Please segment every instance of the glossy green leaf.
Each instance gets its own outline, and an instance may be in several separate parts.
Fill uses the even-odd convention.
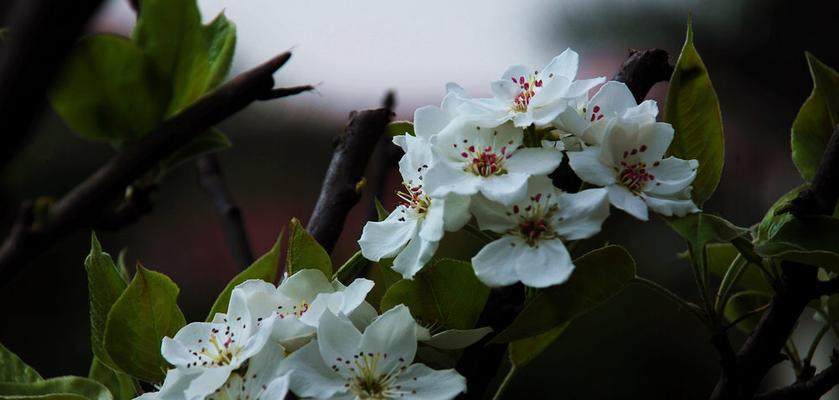
[[[721,279],[724,276],[732,262],[739,253],[737,249],[730,243],[711,243],[706,246],[707,262],[710,272]],[[737,282],[737,286],[750,290],[766,293],[773,293],[774,291],[771,286],[766,280],[758,267],[753,264],[745,266],[745,270]]]
[[[7,348],[0,342],[0,382],[11,382],[24,383],[35,382],[43,380],[41,376],[31,367],[25,363],[15,354]]]
[[[290,231],[286,263],[286,268],[290,276],[301,269],[317,269],[323,272],[325,276],[329,277],[333,274],[331,258],[324,248],[310,235],[296,218],[293,218],[290,223],[289,231]]]
[[[766,213],[758,226],[756,234],[756,242],[759,243],[763,242],[775,235],[780,227],[794,217],[789,213],[779,211],[789,206],[790,202],[798,196],[801,192],[810,186],[807,184],[803,184],[791,190],[785,194],[774,203]]]
[[[833,69],[819,61],[816,57],[809,53],[805,53],[813,82],[813,90],[800,109],[793,123],[791,136],[792,158],[796,167],[807,182],[811,182],[821,161],[823,152],[832,133],[839,120],[839,74]]]
[[[104,363],[112,368],[118,368],[106,351],[104,345],[104,340],[107,323],[108,315],[113,305],[127,287],[122,275],[109,254],[103,252],[95,233],[91,233],[91,250],[84,262],[88,280],[88,290],[91,333],[91,347],[95,356]]]
[[[735,294],[731,297],[726,305],[724,312],[724,318],[731,323],[744,316],[767,305],[771,301],[771,296],[764,292],[748,291],[743,291]],[[748,317],[737,323],[736,327],[741,330],[747,333],[752,331],[760,319],[760,312]]]
[[[138,138],[158,126],[164,117],[170,92],[168,83],[161,77],[151,60],[135,44],[124,38],[107,34],[99,34],[83,38],[73,50],[65,63],[63,71],[50,92],[50,98],[52,105],[70,129],[86,139],[99,140],[120,140]]]
[[[165,171],[169,171],[186,162],[194,159],[202,155],[221,151],[230,148],[232,144],[228,137],[222,132],[216,128],[212,128],[194,138],[189,142],[167,158],[161,162],[161,168]]]
[[[381,300],[390,287],[396,283],[402,280],[402,275],[392,269],[393,258],[383,259],[377,262],[371,264],[366,277],[374,282],[374,286],[368,295],[368,301],[381,310]]]
[[[386,127],[386,134],[391,137],[404,135],[408,135],[415,136],[414,127],[413,123],[409,121],[394,121],[389,123]]]
[[[357,251],[337,270],[333,276],[333,279],[336,279],[347,286],[355,279],[368,263],[368,260],[362,255],[361,251]]]
[[[587,253],[574,261],[575,269],[567,282],[541,290],[522,311],[508,328],[497,335],[493,342],[509,342],[536,336],[558,327],[565,326],[575,319],[609,300],[631,283],[635,276],[635,263],[630,254],[623,247],[611,245]]]
[[[270,250],[255,261],[247,268],[235,276],[226,286],[214,303],[207,317],[207,322],[211,322],[216,313],[226,313],[232,292],[235,287],[249,279],[258,279],[272,283],[276,283],[279,267],[279,263],[281,252],[281,247],[284,234],[284,231],[281,231],[275,243]]]
[[[133,376],[148,382],[159,382],[163,379],[167,366],[160,353],[162,339],[166,336],[172,337],[185,323],[184,317],[177,304],[179,289],[166,275],[152,271],[138,264],[135,276],[113,306],[109,314],[105,332],[104,345],[105,349],[119,369]]]
[[[749,232],[746,228],[739,227],[724,219],[714,215],[703,213],[694,213],[681,218],[669,218],[665,219],[669,226],[677,233],[692,245],[697,250],[702,248],[705,244],[715,242],[728,242],[745,235]]]
[[[565,324],[551,329],[546,332],[527,338],[514,341],[510,343],[508,348],[509,358],[513,366],[518,367],[522,367],[528,364],[549,348],[550,345],[560,337],[570,323],[570,321]]]
[[[825,216],[814,216],[810,217],[793,218],[782,225],[774,236],[756,247],[756,252],[762,256],[781,260],[797,262],[821,267],[835,273],[839,273],[839,219]]]
[[[196,0],[142,0],[140,4],[139,17],[133,33],[134,40],[153,60],[166,79],[172,86],[172,96],[167,108],[167,115],[171,115],[200,97],[206,91],[209,73],[209,59],[206,39]]]
[[[113,370],[100,361],[94,356],[88,375],[89,378],[98,382],[105,386],[110,392],[115,400],[131,400],[137,396],[134,383],[132,379],[129,375],[119,372]]]
[[[379,199],[378,198],[374,198],[375,205],[377,213],[378,221],[382,221],[387,218],[387,217],[390,213],[383,205]]]
[[[387,291],[381,301],[381,309],[384,311],[400,304],[407,305],[413,316],[426,325],[432,324],[444,329],[470,329],[474,327],[489,295],[489,289],[478,280],[468,262],[450,259],[441,259],[417,274],[413,280],[402,280],[392,285]]]
[[[16,399],[60,400],[69,399],[102,400],[114,400],[108,389],[99,383],[90,379],[72,376],[66,376],[35,382],[24,383],[8,382],[0,382],[0,399],[7,400]]]
[[[207,88],[209,90],[213,89],[219,85],[224,79],[228,73],[232,62],[236,43],[236,29],[234,24],[226,18],[222,11],[216,18],[203,28],[203,34],[208,52],[208,58],[209,66]]]
[[[719,181],[724,161],[724,141],[723,128],[718,99],[706,68],[694,46],[692,25],[689,20],[685,42],[670,81],[666,98],[665,121],[673,125],[675,132],[674,139],[669,148],[669,154],[684,159],[696,159],[699,163],[696,179],[693,183],[692,199],[700,206],[713,194]]]

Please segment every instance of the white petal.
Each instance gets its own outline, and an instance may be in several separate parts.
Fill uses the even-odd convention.
[[[444,233],[445,201],[442,197],[437,199],[432,198],[431,203],[425,214],[424,218],[420,221],[419,237],[427,241],[438,241],[442,239]]]
[[[448,231],[455,231],[459,230],[471,219],[471,215],[469,211],[471,201],[471,197],[451,194],[444,199],[444,228]]]
[[[294,352],[280,365],[280,374],[290,372],[289,385],[292,391],[299,397],[330,398],[339,393],[343,393],[347,391],[342,377],[329,368],[324,362],[319,351],[318,343],[314,341]]]
[[[560,113],[554,123],[562,130],[573,134],[577,136],[582,136],[583,132],[588,128],[589,124],[585,118],[579,114],[577,110],[571,107],[568,107]]]
[[[439,349],[449,350],[460,349],[467,347],[479,341],[488,334],[494,331],[489,327],[481,327],[481,328],[462,330],[453,329],[444,331],[434,335],[424,340],[422,339],[424,343]]]
[[[639,124],[646,123],[651,123],[655,122],[658,112],[658,107],[655,100],[646,100],[634,107],[628,108],[620,118],[624,119],[639,123]]]
[[[372,305],[365,301],[363,302],[347,316],[351,321],[359,330],[363,330],[372,323],[373,320],[378,317],[378,312]]]
[[[422,138],[428,138],[438,133],[449,123],[451,119],[441,108],[434,106],[425,106],[417,109],[414,113],[414,128],[416,136]]]
[[[600,147],[592,146],[577,152],[566,152],[569,159],[569,163],[573,171],[584,181],[600,186],[606,186],[615,183],[616,172],[611,167],[604,164],[600,157],[602,149]]]
[[[648,218],[647,204],[638,196],[631,192],[623,186],[619,185],[610,185],[606,187],[608,191],[610,203],[616,207],[641,220],[646,221]]]
[[[518,281],[515,272],[515,265],[518,259],[527,245],[520,239],[507,235],[484,246],[471,260],[477,277],[485,284],[491,287],[505,286],[510,285]]]
[[[248,337],[243,347],[234,361],[230,366],[237,367],[242,363],[262,350],[272,335],[273,325],[277,316],[271,316],[262,320],[259,329],[255,329],[252,336]],[[242,341],[242,335],[237,339]],[[248,324],[249,329],[253,324]]]
[[[481,180],[476,176],[467,173],[461,170],[454,169],[445,163],[437,163],[428,170],[425,177],[425,186],[432,197],[444,197],[453,194],[468,196],[474,195],[478,190]]]
[[[397,305],[384,313],[372,323],[364,332],[361,339],[360,350],[366,353],[379,353],[381,357],[376,366],[376,372],[382,374],[391,371],[399,364],[408,365],[414,360],[417,344],[415,322],[408,309],[403,305]]]
[[[594,122],[601,114],[606,118],[613,118],[623,114],[626,110],[638,106],[630,90],[624,83],[615,81],[610,81],[605,83],[591,99],[587,108],[585,117],[586,121]]]
[[[319,293],[329,293],[334,291],[333,287],[322,271],[315,269],[304,269],[295,273],[283,281],[278,289],[280,293],[296,302],[304,302],[308,303],[312,302]]]
[[[578,80],[574,81],[569,87],[564,97],[569,98],[584,96],[592,89],[606,80],[604,77],[597,77],[597,78]]]
[[[682,217],[688,214],[699,212],[699,209],[692,200],[685,200],[657,197],[648,195],[643,198],[650,209],[660,214],[667,216],[674,216]]]
[[[348,319],[337,316],[331,312],[327,311],[322,314],[317,331],[319,349],[324,363],[331,365],[338,363],[343,363],[348,360],[353,360],[353,356],[357,353],[363,336]]]
[[[530,111],[532,112],[532,122],[539,128],[547,127],[555,120],[557,119],[560,114],[569,108],[568,103],[565,99],[560,99],[538,106],[533,106]]]
[[[234,289],[231,294],[227,315],[228,325],[232,333],[232,337],[237,340],[244,340],[251,337],[254,327],[252,323],[252,319],[246,299],[245,293],[240,289]]]
[[[438,247],[439,242],[435,241],[433,242],[425,240],[419,237],[416,237],[408,242],[408,244],[393,261],[392,269],[402,274],[403,278],[410,279],[426,265],[431,259]]]
[[[500,233],[506,232],[517,224],[516,218],[510,214],[509,216],[508,207],[496,202],[487,199],[483,196],[479,195],[474,198],[472,202],[472,211],[476,218],[479,227],[483,230],[488,230]]]
[[[396,382],[400,387],[401,392],[398,398],[410,400],[441,400],[452,399],[461,393],[466,392],[466,382],[465,378],[452,369],[437,371],[430,368],[422,364],[414,364],[409,367],[401,374]]]
[[[511,204],[519,200],[525,196],[527,189],[528,174],[511,172],[503,175],[496,175],[485,178],[480,189],[481,193],[489,199],[504,204]]]
[[[603,223],[609,214],[609,204],[608,193],[606,189],[589,189],[574,194],[564,193],[557,197],[557,202],[559,206],[559,210],[554,219],[555,232],[566,240],[576,240],[588,238],[599,232]]]
[[[506,80],[501,80],[493,81],[490,86],[491,92],[496,99],[501,100],[512,101],[521,91],[520,87],[518,83],[513,83],[511,79]]]
[[[266,399],[264,400],[275,399],[285,399],[287,395],[289,390],[290,381],[290,377],[288,374],[277,378],[270,382],[262,393],[259,399]]]
[[[546,175],[551,173],[558,167],[562,160],[562,153],[558,150],[539,148],[523,148],[514,152],[511,157],[506,162],[506,167],[510,173],[522,173],[532,175]]]
[[[694,160],[684,160],[673,157],[668,158],[655,162],[648,168],[648,172],[656,178],[647,184],[644,190],[647,193],[658,195],[672,195],[681,192],[692,183],[696,176],[696,170],[698,163]]]
[[[512,83],[514,78],[519,83],[519,79],[523,77],[526,82],[529,76],[528,67],[521,65],[514,65],[509,67],[505,71],[501,76],[500,81],[507,81]]]
[[[298,318],[292,315],[276,319],[273,325],[271,340],[280,345],[288,352],[292,352],[310,342],[315,335],[316,331],[316,326],[311,326],[303,322]]]
[[[387,258],[395,256],[417,232],[418,224],[416,220],[398,216],[408,213],[406,207],[398,207],[390,216],[397,216],[380,222],[368,222],[363,229],[362,235],[358,242],[364,257],[373,261],[378,261],[383,258]],[[405,221],[399,221],[398,218],[405,218]]]
[[[565,78],[570,81],[573,81],[576,76],[579,61],[579,57],[577,53],[569,48],[564,51],[553,59],[540,73],[540,77],[544,80],[554,79],[555,77],[560,76]]]
[[[565,282],[573,270],[573,265],[570,255],[560,239],[540,240],[535,247],[525,245],[517,261],[515,270],[518,277],[526,286],[541,288],[559,284]]]
[[[646,145],[648,148],[644,151],[639,153],[639,158],[650,166],[654,162],[662,159],[671,143],[673,139],[674,131],[673,127],[667,123],[655,122],[657,123],[644,124],[640,126],[638,135],[639,145]]]
[[[342,307],[340,311],[346,315],[348,315],[363,303],[367,295],[372,289],[374,286],[374,282],[364,278],[357,278],[345,289],[341,292],[344,298]]]

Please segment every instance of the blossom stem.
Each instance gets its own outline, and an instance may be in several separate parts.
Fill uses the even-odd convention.
[[[471,234],[475,237],[479,239],[485,244],[492,242],[492,241],[497,240],[489,234],[481,230],[472,224],[470,223],[465,225],[463,229],[467,232]]]
[[[825,334],[830,330],[833,325],[829,320],[822,327],[814,338],[810,346],[804,361],[806,365],[810,364],[821,341]]]
[[[510,369],[501,383],[492,399],[495,400],[500,400],[506,390],[518,371],[515,365],[511,365]]]
[[[690,257],[690,261],[691,267],[700,298],[705,309],[705,311],[710,317],[714,310],[708,298],[707,289],[707,282],[704,278],[705,274],[702,266],[703,262],[698,262],[697,257],[693,249],[692,245],[688,242],[688,249]],[[709,318],[713,321],[713,317]]]
[[[708,321],[707,317],[701,308],[697,305],[684,299],[672,291],[653,281],[639,276],[635,276],[632,282],[636,283],[651,289],[674,302],[675,304],[688,310],[702,323],[707,326],[709,321]]]
[[[723,277],[717,292],[715,300],[715,309],[718,315],[722,314],[730,296],[732,290],[737,282],[742,276],[748,266],[748,262],[738,253],[737,255],[731,263]]]

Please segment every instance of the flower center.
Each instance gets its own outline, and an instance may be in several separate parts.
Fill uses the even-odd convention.
[[[415,210],[420,216],[424,216],[431,204],[431,198],[425,194],[422,189],[422,185],[413,186],[403,181],[403,185],[407,191],[401,191],[397,192],[397,196],[401,199],[401,204],[408,208]]]
[[[200,352],[192,353],[197,356],[205,367],[208,362],[212,365],[220,366],[229,365],[242,349],[233,338],[233,333],[229,331],[229,325],[227,329],[224,333],[224,341],[220,342],[217,335],[218,331],[216,328],[207,341],[214,347],[210,349],[203,347]]]
[[[519,221],[518,225],[511,230],[512,234],[522,237],[529,246],[535,247],[539,240],[545,240],[554,239],[558,237],[550,223],[551,217],[558,209],[557,205],[548,203],[551,196],[550,192],[544,196],[540,192],[530,197],[530,203],[526,205],[523,209],[516,205],[513,206],[512,211],[507,213],[508,216],[515,215]],[[547,201],[542,202],[543,199]]]
[[[647,163],[640,161],[633,163],[627,160],[629,157],[646,151],[648,147],[642,144],[640,147],[624,151],[623,156],[623,160],[620,162],[621,168],[614,168],[619,171],[619,182],[632,192],[637,194],[642,191],[647,182],[654,180],[655,176],[647,171]],[[656,162],[652,165],[657,166],[659,162]]]
[[[295,305],[291,305],[290,311],[287,306],[279,305],[277,307],[277,314],[280,319],[283,319],[289,316],[295,316],[299,318],[303,316],[308,310],[310,306],[306,301],[301,301],[300,304]],[[258,320],[261,321],[261,318]]]
[[[476,175],[486,177],[494,175],[503,175],[507,173],[505,166],[505,161],[513,155],[508,152],[507,146],[502,146],[497,153],[493,146],[488,146],[482,149],[478,149],[474,145],[470,145],[459,155],[470,162],[464,167],[464,171],[472,173]]]
[[[338,373],[345,372],[341,375],[347,376],[344,387],[348,389],[360,399],[369,400],[382,400],[397,397],[404,396],[405,392],[396,382],[400,374],[406,370],[408,364],[404,358],[400,358],[390,371],[382,373],[377,372],[379,361],[387,359],[388,353],[359,352],[350,360],[337,357],[335,363],[331,367],[334,372]],[[412,394],[417,393],[412,390]]]
[[[520,91],[513,100],[512,110],[516,112],[525,112],[527,109],[531,100],[536,95],[536,88],[542,88],[542,80],[536,78],[539,72],[535,72],[525,77],[526,76],[515,77],[511,77],[512,81],[520,86]]]

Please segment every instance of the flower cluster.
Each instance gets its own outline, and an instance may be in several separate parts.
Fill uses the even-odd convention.
[[[216,314],[212,322],[187,324],[172,338],[163,338],[162,355],[174,368],[169,370],[158,392],[146,393],[138,398],[145,400],[182,400],[227,399],[272,400],[285,398],[288,392],[307,398],[405,399],[452,398],[466,390],[465,379],[454,370],[435,370],[414,361],[418,341],[439,348],[462,348],[479,340],[488,332],[488,328],[462,331],[444,331],[432,336],[426,328],[419,326],[405,306],[399,305],[380,315],[365,299],[374,282],[358,278],[347,287],[336,281],[330,282],[320,270],[304,269],[285,279],[278,287],[260,280],[248,280],[232,290],[227,314]]]
[[[472,98],[459,86],[450,82],[441,106],[424,106],[414,113],[414,133],[395,137],[394,142],[406,152],[398,164],[405,190],[398,193],[402,201],[384,221],[367,223],[359,241],[364,257],[374,261],[394,257],[393,268],[409,280],[431,260],[445,231],[458,231],[474,218],[480,230],[489,231],[494,239],[471,259],[476,275],[488,286],[501,286],[521,282],[532,287],[546,287],[567,281],[574,267],[565,243],[594,236],[608,216],[610,204],[639,219],[648,220],[648,209],[667,216],[680,216],[699,211],[690,196],[698,162],[664,156],[675,134],[671,125],[655,121],[659,109],[651,99],[638,104],[625,84],[600,78],[577,80],[578,54],[568,48],[540,71],[512,65],[498,80],[491,83],[492,98]],[[566,156],[573,171],[591,188],[568,194],[556,188],[548,175],[558,168]],[[594,97],[588,92],[600,85]]]

